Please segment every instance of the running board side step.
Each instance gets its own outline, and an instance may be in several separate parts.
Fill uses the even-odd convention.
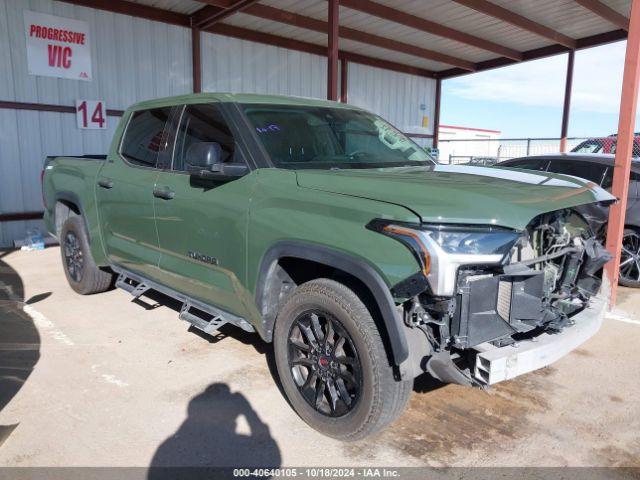
[[[219,329],[223,325],[228,322],[221,316],[214,316],[209,320],[191,312],[194,307],[188,300],[182,306],[179,316],[180,319],[189,322],[195,327],[209,334],[211,334]]]
[[[118,275],[115,286],[129,292],[135,299],[150,290],[158,291],[183,303],[178,317],[206,333],[211,334],[228,322],[248,332],[255,332],[254,327],[244,319],[211,305],[199,301],[172,289],[148,280],[139,275],[121,268],[113,266],[111,267]]]
[[[141,282],[137,283],[137,285],[127,281],[130,280],[124,273],[120,273],[116,281],[115,286],[124,290],[128,292],[136,298],[140,297],[142,295],[147,292],[150,288],[145,282]]]

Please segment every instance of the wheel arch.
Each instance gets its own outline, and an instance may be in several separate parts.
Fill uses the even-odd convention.
[[[344,283],[355,291],[365,302],[373,315],[384,339],[390,364],[399,366],[409,358],[409,349],[403,326],[402,319],[387,285],[375,269],[365,261],[347,253],[324,246],[302,241],[281,241],[270,247],[263,257],[258,272],[255,295],[256,305],[262,317],[262,324],[255,326],[264,340],[271,342],[278,308],[289,287],[296,285],[289,274],[291,270],[287,268],[286,262],[310,262],[316,269],[309,279],[328,276]]]
[[[55,235],[59,238],[63,223],[68,218],[73,215],[77,215],[81,217],[84,225],[85,231],[89,240],[90,240],[89,231],[81,201],[76,193],[68,191],[58,191],[55,196],[54,219]]]

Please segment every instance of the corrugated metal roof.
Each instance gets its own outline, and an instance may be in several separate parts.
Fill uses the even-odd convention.
[[[372,0],[378,3],[401,11],[521,52],[553,45],[554,41],[450,0]],[[416,46],[475,63],[500,57],[495,52],[433,34],[360,11],[340,6],[340,25],[392,40]],[[495,4],[574,39],[578,39],[617,30],[618,27],[572,0],[489,0]],[[250,9],[245,13],[237,13],[226,19],[223,23],[324,46],[328,43],[325,34],[261,18],[250,14]],[[437,71],[450,69],[451,65],[426,59],[416,55],[341,38],[340,49],[381,59]],[[262,4],[322,21],[327,21],[327,0],[261,0]],[[190,0],[132,0],[138,3],[190,15],[207,3]],[[632,0],[599,0],[622,15],[628,16]]]
[[[614,26],[596,15],[573,0],[535,0],[535,5],[529,0],[491,0],[496,4],[570,37],[577,38],[605,32],[614,29]]]
[[[374,33],[379,36],[388,38],[410,44],[419,46],[423,48],[445,53],[452,56],[475,62],[492,58],[497,55],[488,51],[414,29],[367,14],[344,8],[340,13],[340,25],[367,32]]]
[[[190,15],[205,5],[204,3],[192,0],[132,0],[133,2],[161,9]]]
[[[601,0],[601,2],[628,18],[630,14],[631,1],[623,0]]]
[[[322,33],[263,19],[242,13],[239,13],[226,19],[224,23],[262,32],[268,33],[284,37],[325,46],[327,45],[327,35]]]

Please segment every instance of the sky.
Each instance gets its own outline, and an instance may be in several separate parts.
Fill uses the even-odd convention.
[[[502,138],[529,137],[558,137],[560,132],[567,60],[567,54],[556,56],[443,81],[442,97],[441,124],[500,130]],[[617,131],[618,115],[626,42],[624,41],[575,52],[573,87],[569,131],[569,137],[605,136]]]

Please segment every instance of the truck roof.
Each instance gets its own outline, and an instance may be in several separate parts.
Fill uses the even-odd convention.
[[[293,96],[238,93],[216,92],[206,92],[167,97],[139,102],[130,106],[128,110],[136,110],[150,108],[154,108],[193,103],[202,103],[208,100],[212,101],[257,104],[288,105],[330,107],[337,108],[360,109],[352,105],[322,99]]]

